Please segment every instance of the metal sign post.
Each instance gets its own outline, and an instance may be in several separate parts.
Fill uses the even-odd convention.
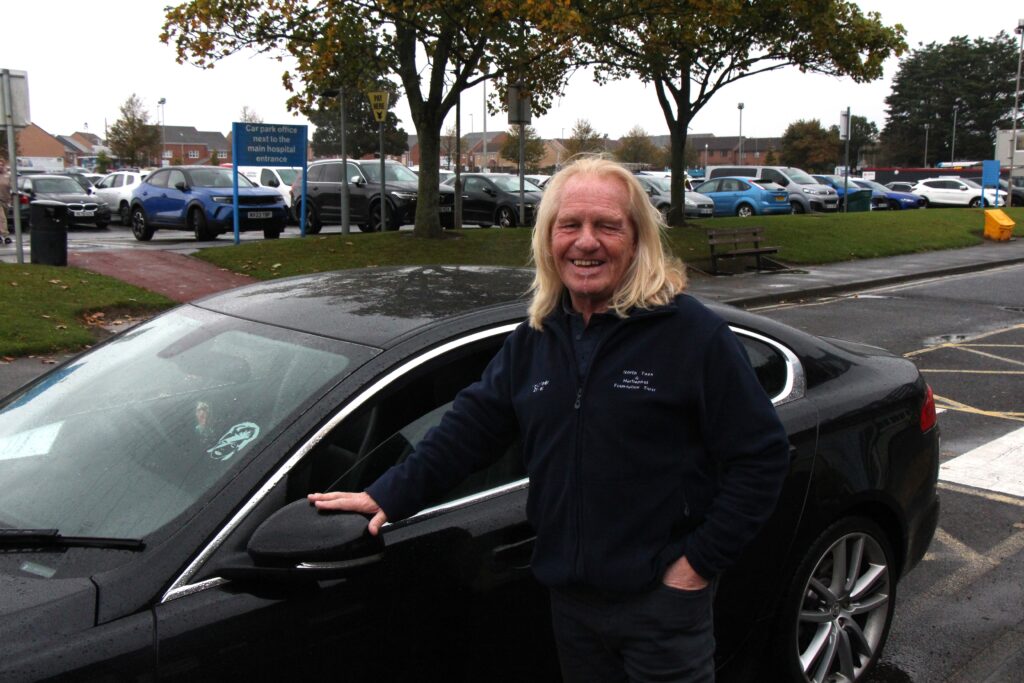
[[[850,167],[849,152],[851,133],[851,125],[850,106],[844,111],[840,111],[840,139],[845,141],[844,168],[844,205],[843,209],[844,213],[848,213],[849,195],[849,171]]]
[[[531,100],[528,92],[522,91],[520,85],[509,85],[508,90],[508,124],[519,125],[519,225],[526,225],[525,210],[525,190],[524,186],[525,164],[524,165],[526,126],[531,123]]]
[[[386,191],[384,133],[384,124],[388,109],[389,91],[374,91],[368,93],[375,120],[379,123],[380,171],[381,192],[380,199],[381,232],[386,230],[388,225],[387,196]]]
[[[2,69],[0,81],[0,120],[6,129],[8,142],[13,220],[15,230],[17,261],[20,265],[24,263],[20,202],[15,200],[18,185],[17,170],[17,153],[15,128],[27,127],[30,122],[27,72]]]

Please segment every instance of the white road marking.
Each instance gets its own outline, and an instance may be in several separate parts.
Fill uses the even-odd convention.
[[[1024,427],[950,460],[940,465],[939,476],[940,480],[1020,497],[1024,497]]]

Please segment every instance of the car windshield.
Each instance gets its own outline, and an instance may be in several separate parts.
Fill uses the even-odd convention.
[[[229,169],[210,168],[189,169],[190,184],[195,187],[220,188],[233,188],[233,172]],[[239,187],[254,187],[254,184],[242,174],[238,173],[238,183]]]
[[[400,164],[394,163],[385,163],[385,181],[392,181],[418,182],[418,176],[406,167]],[[380,163],[369,162],[360,165],[360,169],[366,177],[369,182],[380,183]]]
[[[35,191],[40,193],[57,194],[83,194],[84,191],[80,184],[70,177],[62,177],[60,178],[37,178],[32,180],[32,184]]]
[[[279,168],[277,171],[284,185],[291,186],[294,182],[299,173],[299,169],[295,168]]]
[[[183,307],[132,328],[96,350],[83,355],[0,402],[0,528],[58,529],[63,535],[147,539],[169,533],[206,503],[312,400],[375,353],[366,348],[229,317],[192,307]]]
[[[493,183],[500,189],[507,192],[519,192],[519,180],[518,176],[499,176],[495,175],[490,178]],[[543,192],[538,186],[524,178],[523,185],[524,191],[531,192]]]
[[[819,182],[801,170],[794,168],[785,168],[784,171],[787,176],[793,181],[802,185],[816,185],[820,184]]]

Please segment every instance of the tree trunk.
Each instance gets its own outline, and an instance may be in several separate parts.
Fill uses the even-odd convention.
[[[444,232],[439,221],[439,165],[441,129],[440,122],[424,121],[417,121],[417,132],[420,151],[419,160],[419,178],[414,233],[415,237],[436,239],[443,237]]]

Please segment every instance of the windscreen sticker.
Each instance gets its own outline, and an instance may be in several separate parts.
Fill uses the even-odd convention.
[[[49,454],[64,422],[58,422],[0,438],[0,461]]]
[[[256,423],[244,422],[235,425],[228,430],[213,447],[209,448],[207,452],[212,459],[220,461],[227,461],[259,436],[260,428]]]

